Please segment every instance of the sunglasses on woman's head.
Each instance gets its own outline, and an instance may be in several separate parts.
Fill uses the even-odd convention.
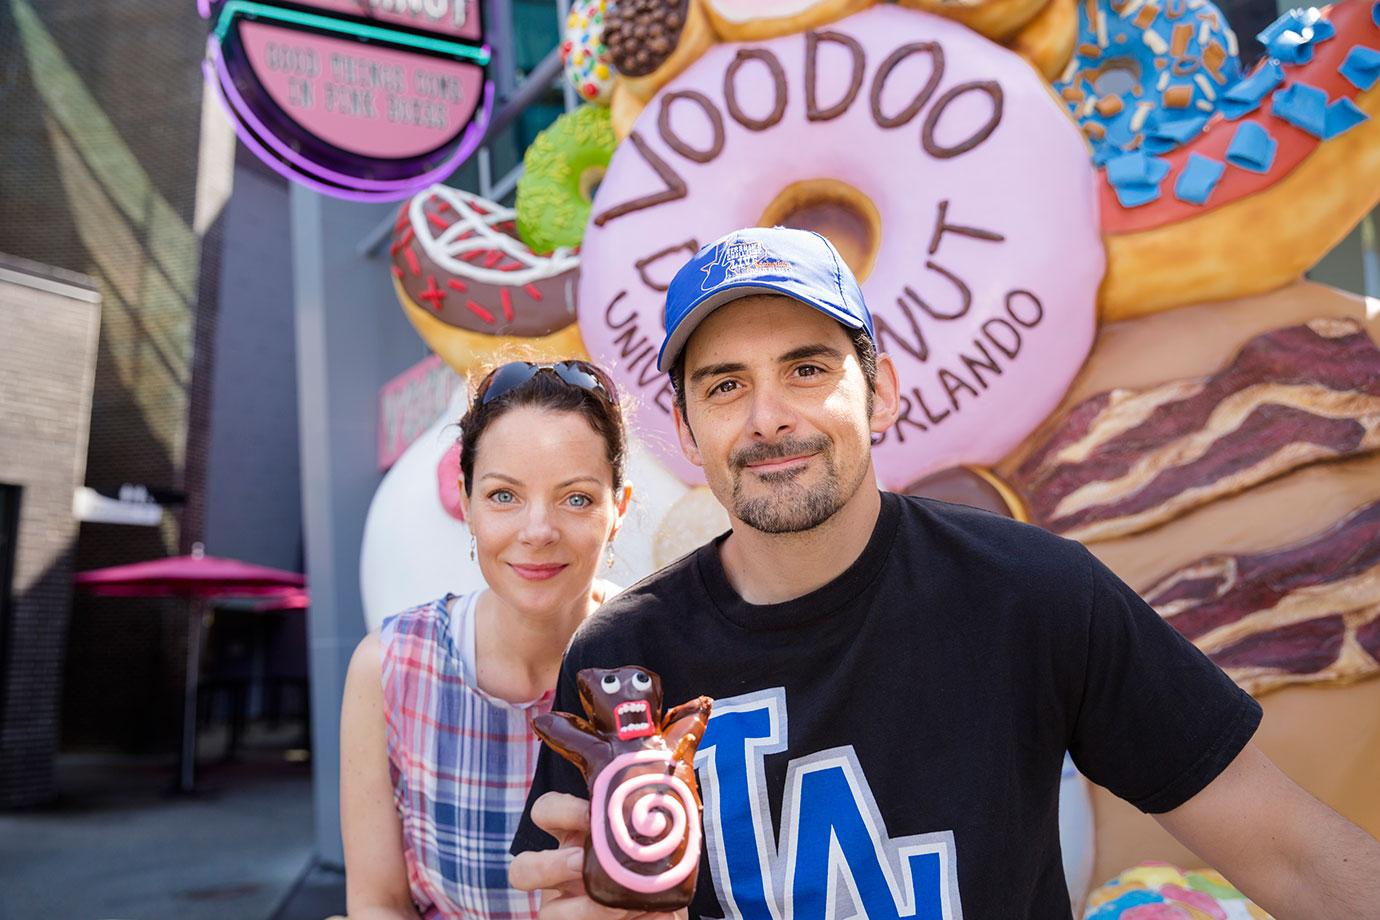
[[[522,361],[508,363],[494,370],[482,381],[476,393],[476,399],[480,405],[485,405],[522,386],[542,371],[548,371],[568,385],[601,394],[612,405],[618,405],[617,391],[613,384],[601,370],[588,362],[576,360],[539,364]]]

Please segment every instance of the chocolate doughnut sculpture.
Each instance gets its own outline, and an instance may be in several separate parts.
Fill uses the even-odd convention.
[[[481,370],[503,353],[535,360],[552,360],[586,356],[574,318],[573,288],[579,272],[579,255],[570,247],[539,254],[519,238],[514,210],[468,192],[438,184],[403,203],[395,225],[390,253],[394,290],[410,322],[435,353],[460,374]]]
[[[662,714],[662,690],[659,676],[643,667],[629,666],[613,669],[588,669],[578,672],[577,683],[585,718],[555,711],[535,718],[534,731],[555,751],[581,769],[590,791],[590,833],[585,841],[584,883],[590,898],[606,906],[651,911],[677,910],[688,905],[694,893],[702,847],[701,804],[693,769],[694,754],[710,717],[712,701],[702,696]]]

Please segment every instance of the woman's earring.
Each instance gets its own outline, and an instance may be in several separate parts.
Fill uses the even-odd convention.
[[[477,555],[476,541],[473,534],[471,534],[469,556],[472,561],[476,561]]]
[[[612,568],[614,564],[614,551],[611,543],[607,546],[606,553],[606,568]]]

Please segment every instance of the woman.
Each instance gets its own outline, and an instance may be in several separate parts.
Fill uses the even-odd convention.
[[[615,588],[596,577],[626,509],[630,489],[624,484],[625,432],[613,385],[605,373],[583,361],[553,364],[506,363],[482,380],[460,425],[462,506],[472,534],[471,557],[477,559],[488,588],[460,596],[450,595],[391,617],[359,644],[348,669],[342,715],[341,806],[350,920],[409,918],[525,918],[537,915],[537,897],[507,887],[508,847],[526,798],[538,747],[530,720],[548,710],[564,647],[575,629]]]

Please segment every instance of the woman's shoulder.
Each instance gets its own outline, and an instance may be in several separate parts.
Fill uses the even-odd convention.
[[[415,636],[429,634],[438,629],[447,629],[453,611],[463,611],[471,600],[471,594],[459,595],[448,593],[440,597],[421,603],[385,617],[379,628],[380,641],[386,646],[398,636],[407,635]]]

